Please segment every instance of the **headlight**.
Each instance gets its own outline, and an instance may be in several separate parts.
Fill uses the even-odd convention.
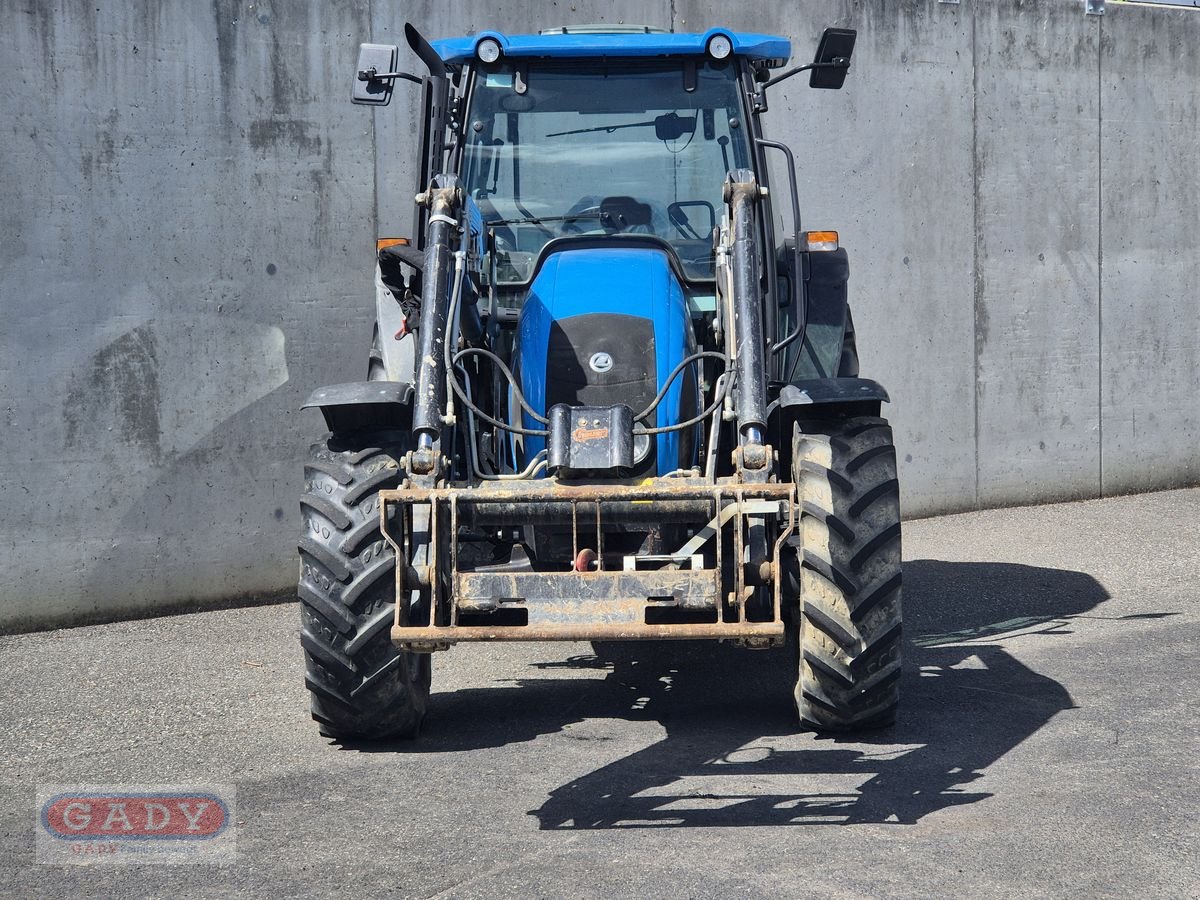
[[[713,59],[722,60],[730,56],[732,52],[732,44],[730,38],[722,34],[717,34],[710,39],[707,45],[707,52]]]
[[[491,38],[487,38],[479,42],[476,50],[479,60],[488,64],[496,62],[500,58],[501,52],[501,46],[497,41]]]

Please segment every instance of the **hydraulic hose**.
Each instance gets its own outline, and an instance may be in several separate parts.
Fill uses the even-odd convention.
[[[460,351],[453,357],[452,362],[456,368],[464,357],[471,355],[482,355],[499,368],[511,387],[522,409],[538,422],[548,424],[549,420],[532,409],[525,399],[512,373],[497,355],[486,349],[468,347]],[[548,429],[527,429],[520,426],[514,426],[496,419],[479,408],[466,394],[456,378],[452,378],[449,383],[455,395],[466,408],[493,426],[508,432],[530,436],[548,437]]]
[[[673,382],[684,369],[688,365],[702,358],[711,358],[721,360],[725,369],[729,369],[729,360],[725,354],[712,351],[700,351],[685,358],[675,367],[656,396],[646,408],[634,416],[634,421],[639,421],[647,416],[657,408],[666,395]],[[684,426],[679,425],[667,426],[667,430],[673,430]]]

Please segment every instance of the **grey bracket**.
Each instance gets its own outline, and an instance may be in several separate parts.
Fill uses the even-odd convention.
[[[1085,0],[1085,15],[1104,15],[1105,11],[1105,0]]]

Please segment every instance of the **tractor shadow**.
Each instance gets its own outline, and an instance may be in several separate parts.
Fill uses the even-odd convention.
[[[461,691],[435,697],[420,742],[374,748],[413,753],[455,752],[503,746],[558,732],[578,740],[608,742],[623,721],[646,720],[660,723],[667,733],[661,740],[551,790],[543,806],[531,812],[543,829],[748,826],[799,824],[913,823],[946,807],[980,802],[992,795],[978,783],[988,767],[1074,703],[1066,687],[1018,662],[998,641],[1017,635],[1052,636],[1071,633],[1073,622],[1110,596],[1094,578],[1082,573],[1002,563],[954,563],[920,559],[905,564],[905,676],[900,720],[889,729],[848,737],[827,738],[796,732],[790,700],[791,652],[752,652],[729,646],[695,643],[601,644],[593,654],[538,665],[544,672],[567,670],[574,677],[524,678],[518,685]],[[608,672],[604,679],[588,678],[582,668]]]

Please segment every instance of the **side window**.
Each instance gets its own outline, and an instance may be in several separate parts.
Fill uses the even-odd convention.
[[[476,202],[487,201],[494,196],[509,196],[511,192],[512,160],[512,149],[508,140],[506,119],[503,115],[485,120],[478,120],[470,124],[475,136],[470,145],[467,166],[467,180],[469,193]]]
[[[780,339],[790,333],[795,326],[796,304],[800,288],[794,250],[794,239],[796,224],[793,213],[787,157],[780,151],[767,147],[765,151],[770,192],[769,202],[774,245],[771,249],[777,274],[777,296],[775,305],[777,320],[776,332]]]
[[[792,213],[789,174],[787,170],[788,163],[784,154],[771,148],[766,148],[765,153],[767,164],[770,189],[770,202],[773,228],[777,250],[783,245],[784,241],[792,238],[796,225]]]

